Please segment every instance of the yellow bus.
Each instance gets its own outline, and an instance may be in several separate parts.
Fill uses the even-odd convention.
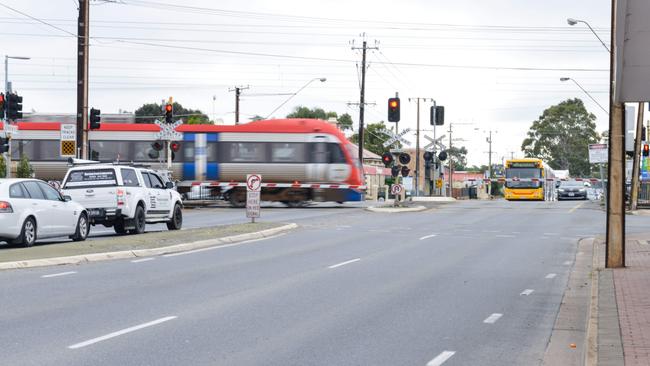
[[[504,189],[504,195],[507,200],[541,200],[550,199],[553,193],[553,181],[546,179],[554,178],[553,170],[540,159],[532,158],[526,158],[522,159],[514,159],[506,161],[505,170],[505,175],[506,181]]]

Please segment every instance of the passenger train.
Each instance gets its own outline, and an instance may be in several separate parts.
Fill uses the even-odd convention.
[[[291,205],[308,201],[359,201],[363,199],[363,179],[361,166],[358,160],[356,147],[349,142],[337,127],[325,121],[309,119],[279,119],[252,122],[234,126],[200,125],[182,125],[175,130],[182,134],[181,147],[175,154],[172,166],[172,178],[178,181],[178,190],[188,198],[196,195],[196,188],[201,187],[199,196],[223,197],[236,206],[242,206],[245,200],[245,182],[247,174],[260,174],[264,183],[262,187],[262,200],[280,201]],[[89,131],[89,159],[102,162],[130,162],[146,164],[152,167],[166,168],[165,154],[154,149],[152,145],[160,128],[154,124],[129,124],[103,123],[100,129]],[[68,167],[66,158],[60,157],[60,122],[20,122],[18,126],[18,133],[12,140],[12,160],[18,160],[24,154],[30,159],[37,178],[52,180],[61,180]]]

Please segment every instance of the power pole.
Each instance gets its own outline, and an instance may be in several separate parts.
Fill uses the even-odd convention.
[[[232,89],[229,89],[229,91],[235,91],[235,125],[238,125],[240,120],[240,109],[239,104],[240,106],[240,101],[241,91],[244,90],[251,88],[248,86],[245,87],[241,86],[236,86]]]
[[[366,55],[368,49],[378,49],[378,47],[368,47],[365,38],[365,33],[361,35],[364,37],[362,44],[362,47],[351,47],[352,50],[358,49],[362,50],[361,80],[360,91],[359,114],[359,130],[358,135],[359,147],[358,156],[361,166],[363,166],[363,153],[364,131],[364,122],[365,100],[365,86],[366,64]]]
[[[415,172],[415,196],[419,196],[419,191],[420,159],[420,101],[435,101],[431,98],[421,97],[415,97],[413,98],[408,98],[409,101],[416,101],[417,105],[416,136],[416,159]]]
[[[77,141],[78,157],[84,159],[88,159],[87,144],[88,112],[88,89],[89,37],[89,0],[79,0],[78,31],[77,87],[77,134],[76,139]]]
[[[449,160],[449,197],[453,197],[453,155],[451,154],[452,148],[452,123],[450,123],[449,126],[449,152],[448,156]]]
[[[491,198],[492,194],[492,191],[491,193],[492,187],[492,181],[491,181],[493,173],[492,168],[492,162],[491,164],[492,158],[492,132],[490,129],[489,134],[489,138],[488,136],[487,141],[489,144],[489,152],[488,150],[489,157],[488,170],[489,174],[488,177],[490,180],[488,188],[488,193]]]
[[[631,184],[632,184],[631,188],[630,207],[631,210],[636,210],[637,206],[639,187],[640,166],[641,154],[641,142],[644,138],[642,136],[643,129],[644,109],[644,103],[640,102],[638,105],[638,112],[636,130],[636,136],[634,148],[633,169]]]

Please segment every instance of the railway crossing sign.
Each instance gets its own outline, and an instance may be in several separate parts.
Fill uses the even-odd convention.
[[[445,150],[446,148],[442,142],[442,139],[447,135],[443,135],[435,139],[433,139],[425,135],[424,134],[425,139],[429,140],[431,142],[423,148],[426,152],[427,151],[435,150],[436,145],[440,150]]]
[[[398,134],[394,133],[394,132],[384,128],[378,132],[380,132],[391,137],[386,141],[383,143],[383,147],[385,148],[393,144],[398,141],[404,144],[405,145],[409,146],[411,145],[410,141],[407,140],[402,137],[406,135],[406,134],[410,132],[410,128],[407,128]]]
[[[260,208],[261,194],[262,176],[259,174],[248,174],[246,180],[247,196],[246,203],[246,217],[251,219],[254,224],[256,218],[260,217]]]
[[[182,134],[174,130],[179,126],[183,124],[183,120],[178,120],[172,124],[168,124],[157,120],[154,123],[160,127],[160,132],[155,135],[156,139],[169,141],[182,140]]]
[[[76,124],[60,124],[60,157],[76,157],[76,152],[77,148],[76,143],[76,136],[77,128]]]

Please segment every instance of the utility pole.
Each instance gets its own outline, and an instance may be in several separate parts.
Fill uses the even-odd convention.
[[[88,155],[87,148],[88,108],[88,89],[89,37],[89,0],[79,0],[78,31],[77,86],[77,148],[79,152],[78,157],[82,159],[87,159]]]
[[[489,138],[488,136],[487,141],[489,144],[489,152],[488,150],[489,157],[488,170],[489,174],[488,177],[490,180],[488,188],[488,193],[491,198],[492,194],[492,181],[491,181],[493,173],[492,168],[492,132],[490,129],[489,134]]]
[[[419,196],[419,187],[420,183],[419,179],[420,173],[420,101],[435,101],[431,98],[421,97],[415,97],[413,98],[408,98],[409,101],[416,101],[417,107],[417,112],[416,135],[416,150],[415,181],[415,196]]]
[[[229,93],[231,91],[235,91],[235,125],[238,125],[240,120],[240,109],[239,104],[240,106],[240,101],[241,91],[244,90],[251,88],[248,86],[245,87],[241,86],[236,86],[232,89],[229,89]]]
[[[447,197],[453,197],[453,155],[451,154],[452,148],[452,123],[450,123],[449,126],[449,152],[448,156],[449,160],[449,196]]]
[[[363,154],[364,132],[364,122],[365,100],[365,86],[366,64],[366,55],[368,49],[378,49],[378,47],[368,47],[365,38],[365,33],[361,35],[364,38],[362,43],[362,47],[355,47],[354,44],[351,48],[352,50],[361,49],[362,51],[361,79],[360,91],[359,114],[359,130],[358,135],[359,147],[358,156],[361,166],[363,166]]]
[[[637,206],[639,187],[640,166],[641,154],[641,142],[643,139],[642,134],[643,130],[644,108],[644,103],[640,102],[638,105],[638,114],[635,137],[636,136],[634,148],[633,169],[631,184],[632,184],[631,188],[630,207],[631,210],[636,210]]]

